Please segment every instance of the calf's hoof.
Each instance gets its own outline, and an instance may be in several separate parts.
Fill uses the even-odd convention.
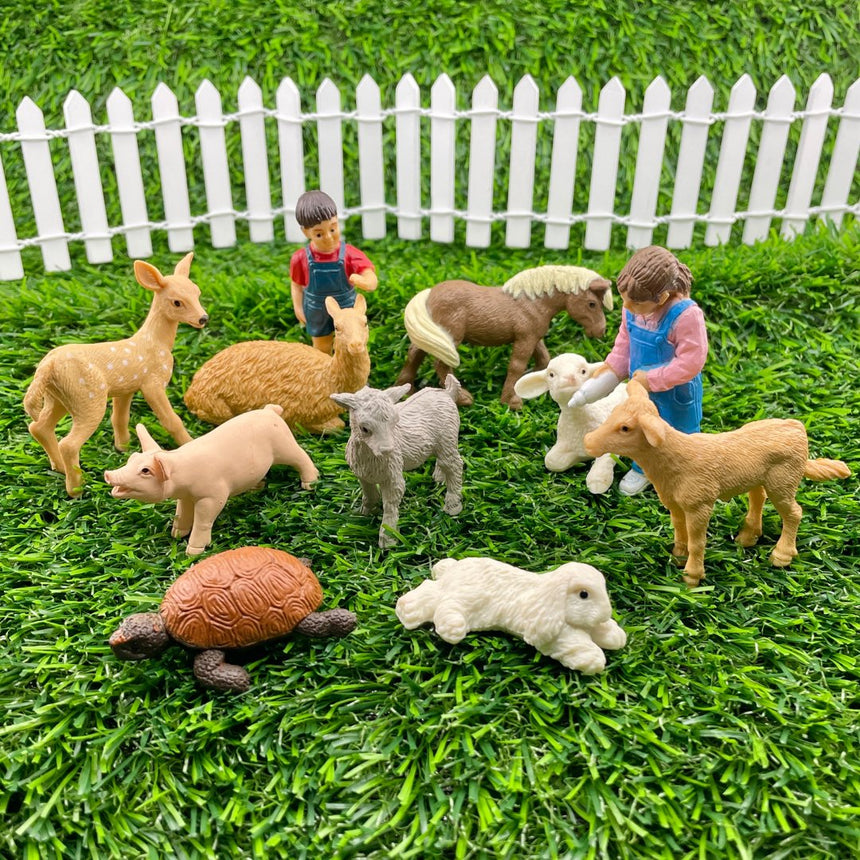
[[[755,546],[762,532],[753,530],[742,529],[736,537],[735,541],[739,546],[747,548]]]
[[[774,567],[786,567],[790,565],[793,559],[797,555],[797,551],[787,552],[778,551],[775,548],[771,555],[771,562]]]
[[[685,573],[682,579],[689,588],[694,588],[699,586],[701,582],[705,577],[705,573],[704,572],[700,574]]]

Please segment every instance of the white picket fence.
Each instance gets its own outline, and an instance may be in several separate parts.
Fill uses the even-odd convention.
[[[272,241],[276,219],[282,218],[287,241],[304,241],[293,216],[296,200],[307,187],[303,129],[315,126],[319,186],[340,203],[342,216],[360,215],[363,237],[374,240],[386,236],[387,216],[395,216],[400,239],[424,239],[427,224],[431,241],[453,242],[457,220],[464,220],[466,245],[488,247],[493,222],[504,221],[507,247],[529,247],[541,223],[545,248],[567,249],[572,225],[585,222],[584,247],[597,251],[609,248],[613,230],[626,228],[627,247],[648,245],[657,226],[668,224],[665,245],[678,249],[691,245],[696,223],[705,222],[705,245],[728,242],[734,222],[744,221],[742,241],[749,244],[767,236],[774,218],[781,219],[781,234],[789,239],[814,216],[840,224],[845,213],[858,214],[860,205],[848,201],[860,149],[860,79],[849,88],[841,108],[834,108],[832,79],[823,73],[811,87],[803,111],[795,111],[796,91],[784,75],[770,89],[764,111],[756,111],[757,91],[746,74],[732,88],[726,112],[713,113],[714,87],[702,76],[689,88],[683,112],[672,112],[670,87],[658,76],[647,89],[640,114],[625,114],[626,90],[615,77],[602,88],[596,114],[582,111],[582,87],[571,77],[557,90],[554,111],[541,112],[539,89],[530,75],[516,83],[510,110],[500,110],[497,85],[487,76],[472,90],[470,109],[458,110],[456,87],[447,75],[440,76],[430,89],[429,107],[422,107],[420,87],[409,73],[396,86],[394,108],[383,109],[378,85],[366,75],[355,90],[355,111],[343,111],[339,89],[328,78],[317,88],[314,113],[302,113],[300,91],[289,77],[277,89],[274,108],[267,108],[259,85],[247,78],[238,90],[238,111],[225,114],[219,92],[206,80],[195,93],[195,116],[181,116],[176,95],[162,83],[151,96],[152,120],[136,121],[129,97],[116,88],[106,102],[107,125],[94,125],[90,104],[75,90],[64,101],[64,129],[47,130],[42,110],[27,97],[16,110],[18,132],[0,134],[0,280],[23,277],[21,249],[38,245],[47,271],[70,269],[69,243],[83,240],[91,264],[113,259],[113,237],[122,236],[131,258],[152,255],[151,231],[166,231],[170,250],[181,253],[194,247],[194,226],[207,224],[214,248],[235,245],[237,220],[247,221],[251,242]],[[19,239],[1,158],[21,154],[37,236]],[[638,145],[629,213],[615,213],[623,128],[638,124]],[[62,145],[68,145],[81,231],[66,231],[53,160]],[[182,129],[197,129],[207,211],[192,215]],[[164,221],[150,220],[139,146],[142,135],[154,135]],[[546,212],[533,212],[538,127],[553,124]],[[360,200],[349,206],[345,202],[343,132],[349,122],[357,127]],[[246,210],[234,208],[225,131],[238,122]],[[455,209],[458,129],[469,123],[466,210]],[[735,211],[753,122],[762,124],[746,211]],[[589,188],[575,188],[582,124],[594,123]],[[700,199],[709,137],[722,129],[710,201]],[[819,204],[812,204],[829,119],[839,120]],[[109,226],[102,176],[113,169],[123,223]],[[281,202],[274,204],[266,124],[276,123]],[[386,169],[391,170],[382,127],[394,119],[394,203],[386,198]],[[670,212],[657,213],[661,177],[670,167],[674,160],[674,183]],[[783,174],[791,123],[803,123],[789,179]],[[498,125],[510,123],[508,164],[498,166]],[[113,165],[99,163],[96,135],[110,137]],[[668,124],[681,124],[677,157],[666,148]],[[494,192],[507,181],[507,209],[494,211]],[[422,198],[422,177],[429,159],[429,207]],[[783,182],[789,181],[783,209],[773,208]]]

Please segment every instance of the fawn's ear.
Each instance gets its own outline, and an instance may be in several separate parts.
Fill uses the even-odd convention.
[[[539,396],[545,393],[549,390],[548,377],[546,369],[527,373],[515,382],[514,389],[517,395],[527,399],[531,399]]]
[[[134,260],[134,271],[137,282],[146,289],[158,291],[164,288],[166,284],[164,277],[156,267],[144,261],[138,260]]]
[[[653,447],[660,447],[664,442],[666,435],[666,423],[659,416],[648,414],[641,414],[639,417],[639,423],[642,429],[644,435],[649,445]]]
[[[141,449],[143,453],[148,453],[162,450],[158,444],[150,434],[144,425],[139,423],[135,426],[135,431],[141,444]]]
[[[194,253],[190,252],[177,263],[174,271],[174,275],[180,276],[188,278],[190,274],[190,268]]]

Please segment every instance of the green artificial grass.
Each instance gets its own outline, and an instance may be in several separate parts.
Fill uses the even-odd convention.
[[[464,346],[459,375],[476,396],[475,406],[461,410],[465,508],[458,519],[447,518],[429,466],[408,475],[397,546],[385,552],[375,546],[379,520],[359,515],[360,488],[343,460],[347,434],[299,437],[322,472],[316,490],[303,492],[292,469],[273,469],[266,490],[232,499],[216,523],[211,552],[260,542],[310,557],[324,586],[326,607],[346,606],[358,614],[358,628],[342,641],[286,639],[250,654],[251,692],[237,696],[198,688],[187,653],[175,647],[153,662],[121,663],[105,641],[125,614],[155,609],[167,585],[191,563],[169,532],[172,506],[115,501],[99,475],[126,460],[113,447],[108,419],[82,451],[86,493],[72,501],[27,430],[20,400],[39,357],[56,343],[126,337],[145,316],[147,298],[125,260],[95,268],[76,258],[74,271],[0,286],[3,564],[0,568],[0,779],[0,854],[12,857],[673,857],[854,857],[860,849],[857,632],[860,598],[856,575],[860,518],[857,365],[860,354],[860,234],[855,230],[680,254],[695,274],[694,296],[706,312],[712,349],[705,370],[705,430],[723,430],[760,417],[795,416],[808,426],[812,456],[842,457],[855,473],[846,482],[802,483],[799,556],[788,570],[772,568],[768,557],[779,531],[779,518],[768,505],[761,545],[745,551],[731,541],[745,510],[741,499],[717,506],[709,531],[705,586],[689,592],[670,560],[670,519],[652,491],[636,499],[588,494],[582,465],[560,475],[545,471],[542,456],[553,442],[557,407],[541,398],[514,414],[497,401],[509,352]],[[458,647],[445,644],[429,629],[405,631],[392,611],[398,596],[425,578],[434,560],[484,554],[536,571],[577,559],[601,568],[629,645],[608,655],[606,673],[590,678],[570,671],[509,635],[471,634]],[[192,270],[212,319],[204,332],[180,329],[170,396],[194,436],[210,429],[187,414],[180,397],[199,364],[233,341],[255,337],[303,339],[291,310],[286,274],[292,246],[280,242],[215,251],[199,244]],[[380,288],[370,299],[372,385],[392,385],[407,350],[401,311],[408,296],[439,279],[460,276],[494,284],[532,264],[574,262],[564,253],[470,249],[390,240],[360,243],[380,270]],[[620,320],[616,307],[601,341],[585,340],[575,322],[558,317],[546,338],[551,353],[574,350],[596,360],[607,352]],[[614,277],[627,255],[613,252],[576,260]],[[172,446],[139,397],[132,413]],[[152,262],[166,270],[177,257],[159,246]],[[421,383],[435,382],[428,361]]]

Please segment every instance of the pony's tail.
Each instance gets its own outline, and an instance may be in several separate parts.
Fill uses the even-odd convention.
[[[37,368],[33,379],[24,396],[23,405],[26,412],[33,421],[37,421],[44,405],[44,394],[50,367],[43,362]]]
[[[850,476],[851,472],[848,466],[842,460],[820,459],[811,459],[807,461],[804,471],[804,477],[816,481],[823,481],[846,478]]]
[[[426,305],[432,288],[428,288],[415,295],[408,303],[404,311],[404,324],[412,344],[435,358],[441,360],[450,367],[457,367],[460,361],[454,341],[450,334],[432,319]]]

